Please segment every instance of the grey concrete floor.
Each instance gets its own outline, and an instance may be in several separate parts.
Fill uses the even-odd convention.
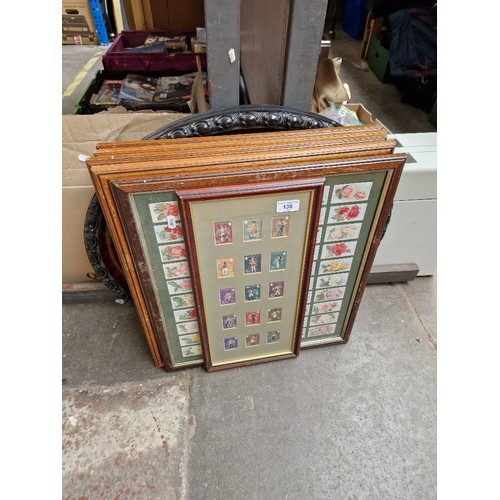
[[[96,76],[96,72],[103,69],[102,58],[110,46],[86,45],[62,45],[62,115],[74,114],[76,105],[83,96],[86,90]]]
[[[96,498],[188,500],[347,499],[405,499],[424,500],[437,498],[437,375],[436,276],[420,277],[408,283],[371,285],[366,288],[350,339],[346,345],[303,350],[296,359],[209,373],[198,367],[173,373],[154,366],[133,305],[104,300],[62,304],[62,495],[64,499]],[[401,103],[393,86],[380,83],[372,73],[359,70],[351,63],[359,62],[360,44],[339,32],[333,46],[345,59],[343,73],[352,90],[354,102],[361,102],[395,133],[435,131],[423,111]],[[63,46],[63,93],[93,55],[105,53],[106,47]],[[63,98],[63,113],[70,113],[101,63],[97,59],[70,96]]]
[[[63,498],[244,499],[345,499],[429,499],[436,498],[436,278],[422,277],[406,283],[367,286],[350,340],[346,345],[303,350],[297,359],[210,373],[198,367],[171,374],[153,366],[133,305],[107,301],[63,304],[63,440]]]

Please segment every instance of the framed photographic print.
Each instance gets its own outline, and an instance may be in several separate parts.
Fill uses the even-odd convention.
[[[90,174],[155,364],[169,370],[205,365],[209,371],[297,356],[299,349],[348,342],[373,259],[383,233],[406,156],[390,152],[395,145],[388,141],[382,149],[373,148],[359,156],[337,154],[337,146],[325,143],[302,158],[300,143],[290,157],[268,153],[245,155],[216,154],[184,159],[156,156],[152,159],[136,157],[115,158],[112,147],[109,154],[86,160]],[[226,154],[231,142],[226,136],[224,147]]]
[[[186,242],[192,274],[193,289],[199,312],[198,321],[206,369],[210,371],[297,356],[299,349],[307,290],[325,177],[295,180],[176,191],[181,203],[184,223],[190,229]],[[230,279],[218,269],[228,261],[232,262],[232,273]],[[222,326],[230,316],[234,327],[227,331]],[[231,214],[230,220],[220,221],[220,214]],[[281,310],[270,324],[271,311]]]

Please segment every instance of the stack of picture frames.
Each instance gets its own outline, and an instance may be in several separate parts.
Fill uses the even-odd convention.
[[[375,254],[385,227],[407,155],[394,153],[395,141],[388,139],[386,128],[376,124],[360,126],[323,128],[128,142],[99,143],[87,165],[156,366],[170,370],[199,366],[212,371],[296,357],[300,349],[346,343],[349,338]]]

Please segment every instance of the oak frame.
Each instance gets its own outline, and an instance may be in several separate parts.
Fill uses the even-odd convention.
[[[360,158],[339,158],[332,160],[328,152],[320,151],[315,157],[272,160],[269,156],[259,162],[254,158],[249,162],[240,162],[236,164],[217,162],[210,166],[199,165],[189,168],[189,161],[173,165],[164,159],[147,163],[128,163],[124,169],[119,166],[94,164],[90,159],[87,163],[121,263],[156,365],[169,370],[202,365],[202,359],[180,363],[172,357],[171,348],[168,344],[168,332],[161,328],[161,309],[154,295],[155,283],[147,264],[147,253],[141,243],[130,197],[138,193],[150,193],[175,192],[188,186],[194,188],[202,186],[220,187],[231,184],[253,184],[257,175],[264,182],[281,179],[281,181],[322,176],[355,175],[381,171],[387,174],[383,184],[383,196],[376,206],[376,214],[370,225],[370,229],[353,293],[349,300],[349,311],[342,326],[342,334],[333,338],[316,339],[301,348],[347,342],[350,334],[369,271],[389,213],[396,187],[404,165],[405,155],[385,154]]]

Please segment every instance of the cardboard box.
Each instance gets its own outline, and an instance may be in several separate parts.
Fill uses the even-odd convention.
[[[83,0],[63,0],[62,5],[62,45],[98,45],[99,41],[90,7],[87,1]]]
[[[97,142],[110,141],[140,140],[148,134],[172,122],[186,117],[186,114],[159,112],[114,112],[109,111],[91,115],[62,115],[62,284],[93,283],[92,275],[94,271],[88,259],[83,237],[84,225],[88,208],[95,191],[83,158],[93,154]]]
[[[391,134],[390,130],[381,122],[377,119],[374,119],[371,112],[366,109],[362,103],[345,103],[339,108],[332,103],[330,103],[330,107],[323,109],[319,114],[331,119],[336,120],[344,126],[377,123],[381,125]],[[354,116],[360,123],[355,122]],[[344,111],[348,109],[348,113]]]
[[[367,63],[379,80],[384,83],[389,82],[391,78],[389,62],[389,51],[382,44],[379,38],[374,35],[371,39],[367,55]]]
[[[191,47],[193,52],[196,53],[206,53],[206,43],[199,43],[196,37],[192,37],[191,40]]]
[[[181,2],[177,0],[143,0],[143,4],[149,1],[149,6],[143,10],[151,12],[151,18],[147,24],[148,28],[161,30],[174,31],[196,31],[196,28],[205,26],[205,21],[204,0],[184,0]],[[152,22],[152,26],[148,25]]]
[[[357,116],[358,120],[365,124],[378,123],[383,126],[390,132],[388,128],[381,122],[377,119],[374,119],[371,112],[367,110],[363,104],[359,103],[347,103],[342,106],[351,111]]]

